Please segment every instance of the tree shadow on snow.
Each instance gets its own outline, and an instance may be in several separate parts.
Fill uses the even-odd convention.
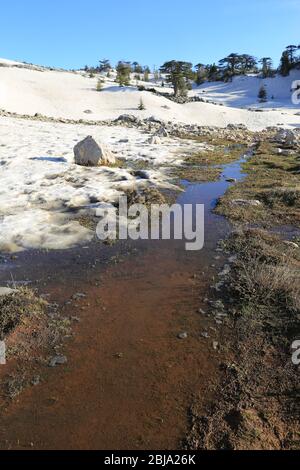
[[[30,160],[37,161],[46,161],[56,163],[67,163],[67,160],[63,157],[32,157],[34,158],[30,158]]]

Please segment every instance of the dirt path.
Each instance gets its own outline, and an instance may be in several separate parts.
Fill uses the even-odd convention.
[[[198,312],[207,293],[209,277],[199,266],[197,257],[183,258],[182,253],[161,248],[128,258],[124,263],[108,268],[101,286],[81,285],[81,290],[88,296],[78,302],[85,310],[80,310],[80,322],[75,329],[75,336],[65,351],[68,358],[68,365],[50,370],[46,369],[43,383],[26,391],[9,406],[1,420],[1,446],[12,448],[59,449],[122,449],[143,448],[154,449],[178,448],[188,426],[188,408],[195,393],[200,393],[204,405],[210,396],[209,388],[215,383],[218,356],[211,346],[217,333],[209,329],[213,324]],[[52,298],[61,301],[66,299],[66,285],[60,284],[49,289]],[[74,304],[66,305],[64,313],[68,316],[76,314]],[[178,333],[188,331],[188,338],[184,340],[177,339]],[[212,339],[203,339],[200,334],[208,329]]]

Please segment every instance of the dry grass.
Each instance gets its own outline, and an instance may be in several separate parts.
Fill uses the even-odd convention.
[[[234,289],[245,301],[247,299],[255,304],[266,305],[272,305],[284,308],[292,312],[296,312],[300,311],[300,269],[293,268],[288,264],[271,265],[261,261],[261,258],[254,258],[246,262],[241,260],[235,267],[239,273],[238,279],[235,280],[235,285]]]
[[[239,159],[247,150],[247,146],[241,144],[237,144],[233,145],[231,142],[231,145],[221,146],[215,146],[212,150],[208,150],[195,153],[191,156],[186,159],[186,163],[191,164],[199,164],[206,165],[204,164],[213,165],[220,165],[227,164]]]
[[[219,168],[211,167],[207,165],[195,165],[188,163],[190,164],[185,164],[172,170],[171,176],[177,180],[183,180],[188,181],[192,183],[203,182],[214,182],[219,180],[223,169]]]
[[[41,315],[44,312],[46,304],[41,298],[37,297],[33,291],[27,288],[20,288],[14,293],[0,297],[0,337],[4,337],[12,331],[13,331],[16,326],[30,318]]]
[[[231,334],[229,338],[233,360],[223,365],[223,378],[216,394],[216,399],[207,415],[203,416],[202,411],[197,408],[196,402],[192,409],[192,429],[187,438],[186,446],[191,449],[229,449],[250,450],[299,449],[299,396],[298,373],[291,360],[290,347],[300,329],[300,250],[289,247],[277,236],[262,230],[256,229],[235,232],[224,245],[229,253],[238,255],[224,289],[224,298],[228,300],[227,308],[231,319]]]

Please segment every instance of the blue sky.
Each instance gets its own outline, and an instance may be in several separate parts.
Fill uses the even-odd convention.
[[[232,52],[249,53],[258,57],[271,56],[277,65],[282,50],[287,44],[300,44],[299,16],[300,12],[300,0],[152,0],[146,2],[142,0],[41,0],[1,0],[0,57],[68,68],[79,68],[86,64],[95,65],[102,57],[108,57],[114,64],[118,59],[136,61],[144,65],[157,66],[170,59],[177,59],[207,63],[217,61]]]

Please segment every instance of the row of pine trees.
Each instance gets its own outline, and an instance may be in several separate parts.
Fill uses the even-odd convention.
[[[275,69],[271,57],[264,57],[258,60],[253,56],[248,54],[241,54],[233,53],[220,60],[218,64],[207,64],[199,63],[194,66],[191,62],[177,61],[174,60],[166,62],[158,69],[154,68],[153,72],[155,81],[162,80],[163,86],[165,81],[173,86],[175,96],[182,96],[186,95],[191,86],[193,80],[198,86],[207,81],[222,81],[227,82],[232,80],[235,76],[253,73],[260,73],[262,78],[274,77],[277,72],[286,77],[295,68],[300,68],[300,45],[289,45],[285,49],[282,54],[279,67]],[[151,71],[149,66],[142,66],[137,62],[133,62],[119,61],[116,67],[117,76],[115,81],[121,86],[127,86],[130,84],[131,74],[134,73],[137,81],[148,81]],[[112,71],[112,67],[109,60],[103,59],[97,67],[85,67],[85,71],[92,76],[96,73],[104,73],[109,77]],[[100,92],[101,86],[100,79],[98,86]]]

